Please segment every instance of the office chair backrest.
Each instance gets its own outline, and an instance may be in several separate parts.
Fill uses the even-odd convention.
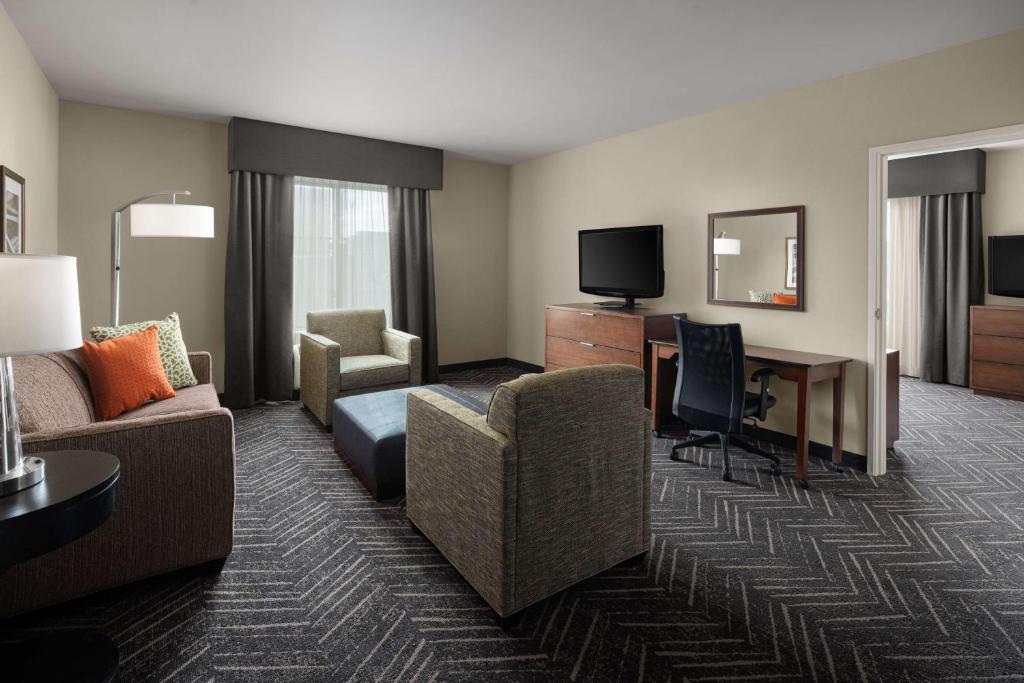
[[[740,324],[709,325],[696,323],[674,316],[679,352],[678,368],[673,405],[673,413],[695,429],[738,434],[741,430],[746,388],[745,375],[745,355]]]

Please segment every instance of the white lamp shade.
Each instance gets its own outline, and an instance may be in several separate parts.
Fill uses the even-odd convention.
[[[148,203],[146,204],[134,204],[129,209],[130,230],[133,237],[179,237],[214,238],[214,207],[197,205]]]
[[[741,255],[741,240],[733,238],[714,238],[713,250],[715,255]]]
[[[51,352],[77,348],[82,345],[81,325],[76,258],[67,256],[45,256],[0,254],[0,291],[7,293],[0,300],[0,356],[9,356]]]

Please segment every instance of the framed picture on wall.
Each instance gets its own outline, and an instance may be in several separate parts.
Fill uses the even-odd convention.
[[[797,289],[798,260],[797,253],[798,246],[796,237],[790,237],[785,240],[786,269],[785,282],[785,289]]]
[[[0,167],[0,197],[2,201],[3,212],[2,219],[2,244],[0,244],[0,253],[24,253],[25,247],[25,180],[20,176],[6,167]]]

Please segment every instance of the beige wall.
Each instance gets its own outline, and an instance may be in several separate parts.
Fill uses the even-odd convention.
[[[109,324],[110,288],[110,222],[112,209],[138,197],[163,190],[192,190],[192,196],[184,201],[215,207],[215,239],[130,238],[126,222],[122,234],[121,320],[132,321],[160,318],[173,311],[179,312],[187,348],[210,351],[214,355],[215,383],[222,389],[224,340],[223,324],[224,263],[228,214],[229,178],[226,168],[227,128],[222,124],[63,101],[60,107],[60,251],[79,258],[80,296],[84,332],[92,325]]]
[[[222,390],[224,340],[223,317],[224,266],[229,196],[226,125],[64,101],[60,106],[61,252],[79,257],[83,327],[108,323],[110,294],[110,212],[119,205],[144,194],[169,189],[189,189],[194,193],[189,202],[215,206],[215,240],[130,238],[124,229],[121,319],[127,321],[161,317],[174,310],[180,313],[187,347],[214,353],[215,383]],[[445,160],[444,190],[432,194],[440,362],[448,363],[505,357],[506,289],[506,246],[508,167],[450,158]]]
[[[439,363],[445,364],[505,357],[507,298],[508,166],[446,157],[444,172],[444,190],[431,192],[431,203],[436,286]]]
[[[586,300],[577,290],[576,231],[583,227],[661,223],[665,226],[666,296],[655,305],[688,313],[693,319],[712,322],[739,321],[749,342],[854,357],[847,391],[845,448],[864,453],[866,431],[867,149],[874,146],[1024,122],[1024,30],[898,63],[616,137],[514,166],[510,181],[508,355],[537,364],[543,363],[543,304]],[[720,308],[705,303],[706,213],[792,204],[806,204],[807,312]],[[830,387],[820,386],[813,391],[812,439],[829,443],[831,418]],[[766,426],[792,433],[795,416],[792,385],[776,382],[780,402]]]
[[[0,166],[7,166],[26,180],[26,249],[27,253],[46,254],[58,253],[58,143],[59,139],[58,116],[59,105],[58,98],[5,11],[0,4],[0,132]]]
[[[986,191],[982,200],[982,223],[985,236],[986,304],[1020,306],[1024,305],[1024,299],[987,294],[988,282],[987,277],[988,257],[987,252],[988,248],[987,237],[991,235],[1024,235],[1024,149],[990,151],[986,152]]]

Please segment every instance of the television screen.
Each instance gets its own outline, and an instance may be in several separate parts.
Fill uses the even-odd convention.
[[[660,297],[663,293],[664,281],[662,247],[662,225],[579,231],[579,287],[581,291],[593,294],[626,297]]]
[[[989,236],[989,294],[1017,297],[1024,297],[1024,235],[1017,236]]]

